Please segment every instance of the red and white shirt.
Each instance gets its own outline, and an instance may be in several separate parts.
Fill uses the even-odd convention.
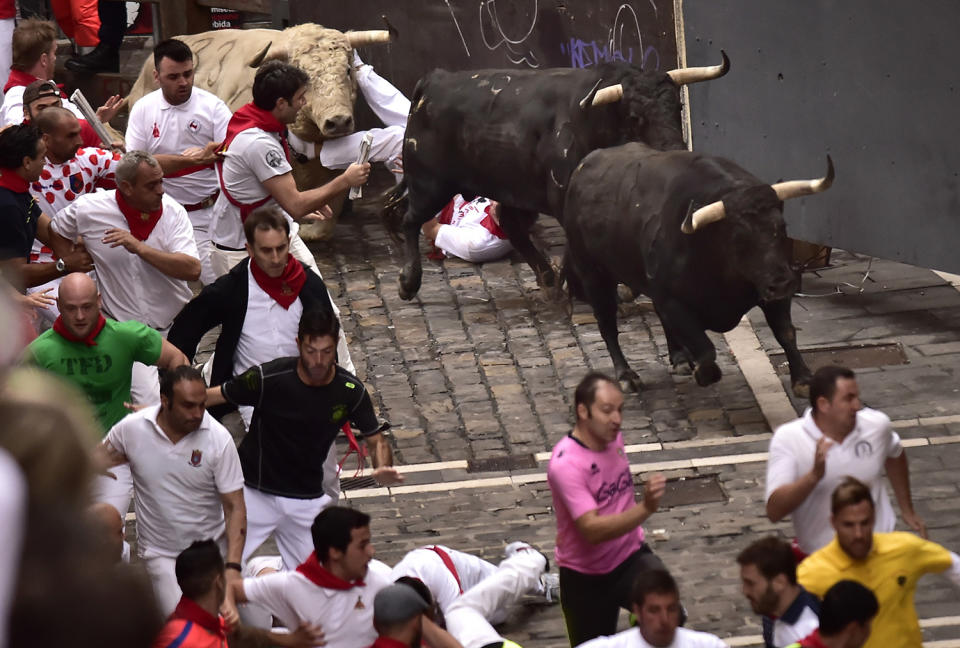
[[[509,253],[512,247],[506,236],[492,214],[492,202],[488,199],[480,196],[468,202],[458,193],[438,215],[441,224],[434,245],[447,256],[454,256],[471,262],[480,263],[497,259]]]
[[[121,153],[97,148],[80,148],[73,159],[61,164],[54,163],[47,159],[39,179],[31,184],[30,192],[37,200],[42,210],[53,218],[81,195],[94,192],[98,189],[115,189],[114,170],[121,158]],[[44,263],[54,261],[52,250],[35,239],[31,255],[31,261]]]
[[[168,328],[185,303],[191,299],[193,294],[186,281],[170,277],[121,246],[111,247],[102,241],[109,229],[130,230],[128,222],[119,208],[114,190],[83,195],[55,216],[51,225],[54,232],[74,242],[82,236],[86,247],[95,264],[104,309],[109,316],[119,321],[135,320],[159,330]],[[164,194],[162,201],[162,214],[144,243],[149,246],[167,253],[182,253],[198,259],[198,252],[191,223],[184,208]]]
[[[125,137],[127,150],[143,150],[153,154],[180,154],[188,148],[202,147],[213,141],[222,142],[226,136],[227,125],[233,115],[225,103],[214,94],[198,88],[194,88],[189,99],[182,104],[172,105],[167,102],[160,89],[149,93],[136,102],[131,110]],[[165,192],[182,205],[193,205],[201,202],[215,193],[219,187],[215,168],[211,165],[188,169],[171,177],[165,177],[163,183]],[[198,210],[189,214],[195,227],[207,228],[209,224],[209,210]],[[197,216],[202,216],[205,222],[197,222]]]

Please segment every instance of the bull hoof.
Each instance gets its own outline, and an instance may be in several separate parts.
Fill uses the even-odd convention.
[[[693,368],[691,364],[684,362],[680,363],[676,363],[672,364],[672,370],[675,375],[682,376],[690,376],[693,372]]]
[[[685,351],[676,351],[670,354],[670,358],[672,369],[675,374],[684,376],[691,375],[694,369],[694,364],[689,354]]]
[[[417,294],[419,286],[411,290],[406,288],[402,279],[402,277],[398,282],[398,293],[399,297],[403,300],[408,301],[412,300]]]
[[[627,370],[619,374],[619,381],[621,388],[624,392],[640,392],[643,388],[643,384],[637,373],[632,370]]]
[[[809,398],[810,390],[810,386],[808,382],[798,383],[793,383],[792,388],[794,395],[798,397],[798,398],[807,399]]]
[[[703,386],[707,386],[719,381],[722,377],[722,373],[719,367],[714,363],[698,365],[694,371],[694,376],[698,385]]]

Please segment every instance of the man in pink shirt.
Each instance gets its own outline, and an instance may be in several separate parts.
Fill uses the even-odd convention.
[[[653,474],[645,484],[643,498],[639,505],[635,500],[633,482],[621,432],[623,396],[618,383],[603,374],[590,373],[580,382],[575,393],[576,424],[573,431],[555,445],[549,464],[548,475],[557,522],[556,559],[559,566],[562,610],[571,647],[596,637],[615,634],[619,607],[629,610],[631,589],[637,574],[647,569],[665,569],[664,565],[644,541],[644,531],[640,525],[657,510],[666,485],[665,476]]]

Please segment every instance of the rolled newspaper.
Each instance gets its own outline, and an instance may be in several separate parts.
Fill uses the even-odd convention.
[[[76,89],[69,98],[79,109],[87,121],[99,137],[105,148],[111,147],[113,142],[110,135],[81,91],[82,90]]]
[[[372,133],[368,132],[363,136],[360,146],[357,161],[358,165],[366,163],[369,157],[370,151],[372,144],[373,137]],[[349,197],[352,200],[362,197],[362,188],[358,186],[350,188]]]

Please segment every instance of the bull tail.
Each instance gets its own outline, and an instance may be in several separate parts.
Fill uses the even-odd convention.
[[[382,204],[380,215],[381,222],[391,239],[398,245],[402,245],[404,241],[402,225],[408,206],[406,177],[382,194],[381,198]]]
[[[572,312],[572,302],[574,298],[587,302],[586,295],[582,282],[576,271],[575,265],[572,260],[569,248],[568,246],[564,253],[562,264],[558,273],[558,279],[555,286],[555,300],[559,302],[565,301],[568,311]]]

